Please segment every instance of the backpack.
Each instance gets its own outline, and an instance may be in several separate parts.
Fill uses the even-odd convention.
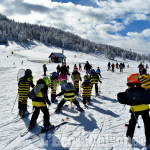
[[[148,74],[144,74],[140,76],[139,77],[139,82],[141,83],[141,87],[145,88],[146,89],[150,89],[150,75]]]

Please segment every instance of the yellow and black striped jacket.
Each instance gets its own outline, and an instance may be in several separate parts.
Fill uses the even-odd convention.
[[[64,94],[64,100],[69,101],[71,102],[75,100],[75,90],[73,89],[67,89],[69,90],[64,90],[55,96],[60,96]]]
[[[43,79],[39,79],[37,82],[37,84],[43,84],[43,86],[39,93],[36,95],[35,99],[32,100],[32,105],[38,107],[45,107],[47,102],[48,104],[49,102],[48,95],[47,94],[48,90],[48,86],[46,85],[44,80]]]
[[[33,81],[33,76],[32,76],[27,77],[29,78],[21,77],[18,84],[18,88],[19,100],[22,104],[27,104],[28,95],[30,90],[30,85],[33,89],[34,86]]]
[[[56,91],[58,83],[58,80],[56,79],[51,79],[51,87],[50,85],[51,89],[51,94],[52,94],[56,95]]]
[[[91,75],[90,78],[91,83],[94,84],[98,83],[98,81],[100,81],[99,77],[97,73],[95,73]]]
[[[148,74],[144,74],[140,76],[139,79],[140,84],[141,82],[141,87],[145,88],[146,89],[150,89],[150,75]]]
[[[91,82],[87,83],[83,82],[81,87],[83,88],[82,97],[91,97],[92,86]]]

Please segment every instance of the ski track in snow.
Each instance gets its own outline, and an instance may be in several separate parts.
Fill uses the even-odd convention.
[[[127,76],[138,71],[137,67],[139,63],[126,60],[124,65],[130,64],[131,68],[125,69],[123,73],[120,73],[117,69],[113,74],[111,71],[107,71],[107,64],[109,61],[103,55],[97,56],[76,52],[65,50],[64,53],[67,57],[67,63],[70,67],[70,73],[72,73],[74,64],[84,63],[88,60],[92,65],[95,70],[99,66],[101,70],[102,80],[101,78],[102,84],[99,84],[101,93],[96,97],[94,92],[95,88],[92,91],[92,103],[84,113],[81,113],[76,110],[74,105],[71,109],[71,104],[67,102],[68,107],[64,106],[60,114],[53,114],[58,104],[52,104],[49,108],[51,124],[57,124],[64,118],[68,117],[70,118],[68,123],[59,127],[53,135],[50,130],[47,134],[43,134],[31,140],[29,137],[39,132],[42,122],[32,131],[28,133],[23,137],[19,136],[27,129],[32,114],[20,120],[15,122],[18,117],[17,115],[18,111],[17,106],[17,90],[18,86],[17,75],[19,69],[31,69],[33,73],[33,77],[34,84],[43,74],[43,63],[47,63],[48,75],[54,71],[55,71],[58,64],[52,63],[48,63],[48,57],[51,52],[61,52],[61,49],[54,47],[49,48],[40,43],[36,42],[34,46],[30,46],[30,49],[23,49],[21,46],[14,43],[7,47],[0,45],[0,55],[1,59],[0,64],[0,75],[1,79],[0,100],[0,146],[2,150],[42,150],[40,149],[49,150],[55,149],[68,150],[126,150],[135,149],[137,150],[142,148],[144,144],[144,138],[145,140],[143,123],[141,117],[139,117],[139,123],[141,127],[140,130],[136,128],[134,136],[136,144],[132,147],[127,143],[126,134],[126,127],[123,125],[128,122],[130,118],[129,106],[120,105],[117,101],[117,93],[123,91],[127,88],[126,83]],[[31,100],[28,100],[28,110],[32,113],[32,104]],[[82,99],[81,95],[78,99],[83,108]],[[82,80],[86,71],[81,71]],[[42,113],[40,113],[38,121],[42,119]],[[118,58],[118,62],[122,62],[122,60]],[[21,61],[23,61],[23,65],[21,65]],[[60,91],[60,87],[58,87],[58,91]],[[58,98],[60,102],[62,98]],[[71,81],[70,76],[68,81]],[[81,69],[83,70],[83,64]],[[49,97],[50,95],[50,89],[49,91]],[[13,51],[13,56],[11,53]]]

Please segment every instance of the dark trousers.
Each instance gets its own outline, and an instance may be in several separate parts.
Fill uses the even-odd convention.
[[[131,119],[129,121],[129,125],[127,131],[126,136],[130,136],[132,138],[134,134],[135,127],[137,122],[136,120],[137,120],[139,115],[141,115],[144,123],[145,133],[146,138],[146,142],[148,142],[150,139],[150,119],[149,112],[147,109],[146,111],[134,112],[135,113],[131,112]]]
[[[22,104],[19,100],[18,105],[18,109],[20,110],[27,111],[27,104]]]
[[[64,100],[60,100],[62,101],[58,104],[58,109],[61,109],[63,106],[67,101],[63,99]],[[75,100],[73,101],[72,101],[76,106],[79,105],[79,102]]]
[[[45,126],[49,126],[50,125],[49,121],[50,115],[49,117],[49,112],[46,106],[44,107],[35,107],[34,105],[34,110],[33,114],[31,118],[30,124],[35,124],[39,115],[41,109],[41,111],[42,111],[44,116],[43,117],[43,125]]]
[[[95,83],[93,85],[95,84],[95,91],[97,95],[98,93],[98,83]]]
[[[91,98],[89,97],[83,97],[83,104],[87,104],[86,103],[91,101]]]

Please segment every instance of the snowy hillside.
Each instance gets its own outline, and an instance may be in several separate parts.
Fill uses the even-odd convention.
[[[59,114],[53,114],[58,104],[53,104],[48,108],[51,115],[50,120],[53,125],[60,123],[62,119],[69,117],[69,121],[67,124],[63,125],[53,134],[49,131],[46,137],[46,134],[30,139],[31,135],[40,131],[40,126],[42,122],[31,132],[30,132],[23,137],[20,136],[27,128],[29,124],[31,116],[23,118],[22,120],[15,122],[18,113],[17,104],[17,74],[20,68],[31,69],[33,74],[33,80],[35,85],[37,80],[43,76],[43,63],[46,63],[48,70],[48,75],[54,71],[55,71],[58,64],[52,63],[48,63],[48,57],[51,52],[61,52],[61,49],[51,47],[47,47],[40,43],[36,42],[33,44],[24,48],[15,43],[9,43],[10,47],[0,46],[0,77],[1,81],[0,96],[0,145],[0,149],[5,150],[54,150],[58,149],[63,150],[112,150],[128,150],[132,147],[127,143],[126,134],[126,128],[124,124],[128,123],[129,118],[130,120],[129,106],[125,106],[125,107],[117,102],[117,93],[123,91],[127,88],[126,84],[127,76],[133,73],[137,73],[139,62],[137,62],[126,60],[125,65],[130,65],[130,68],[125,68],[123,73],[119,73],[119,69],[113,73],[107,70],[108,59],[104,58],[104,56],[98,56],[65,50],[64,53],[67,58],[66,61],[70,68],[70,73],[72,73],[74,64],[82,63],[82,70],[83,68],[83,64],[88,60],[95,70],[98,66],[100,67],[102,76],[100,88],[101,91],[100,96],[96,97],[93,88],[92,95],[92,103],[89,107],[89,109],[85,109],[84,113],[78,112],[75,108],[71,108],[71,104],[68,102],[68,107],[64,106],[62,112]],[[133,147],[136,150],[143,148],[145,141],[144,129],[141,117],[139,117],[139,123],[142,128],[136,128],[134,136],[135,143]],[[28,110],[32,113],[32,105],[31,100],[28,100]],[[80,71],[82,78],[85,74],[85,71]],[[42,113],[40,113],[38,121],[42,120]],[[77,97],[82,107],[84,106],[81,100]],[[119,63],[123,61],[118,59]],[[20,64],[22,60],[24,64]],[[60,88],[58,88],[58,92],[60,92]],[[71,81],[70,76],[68,81]],[[11,54],[12,50],[14,54]],[[149,69],[147,73],[150,73]],[[50,95],[50,89],[49,91],[49,97]]]

